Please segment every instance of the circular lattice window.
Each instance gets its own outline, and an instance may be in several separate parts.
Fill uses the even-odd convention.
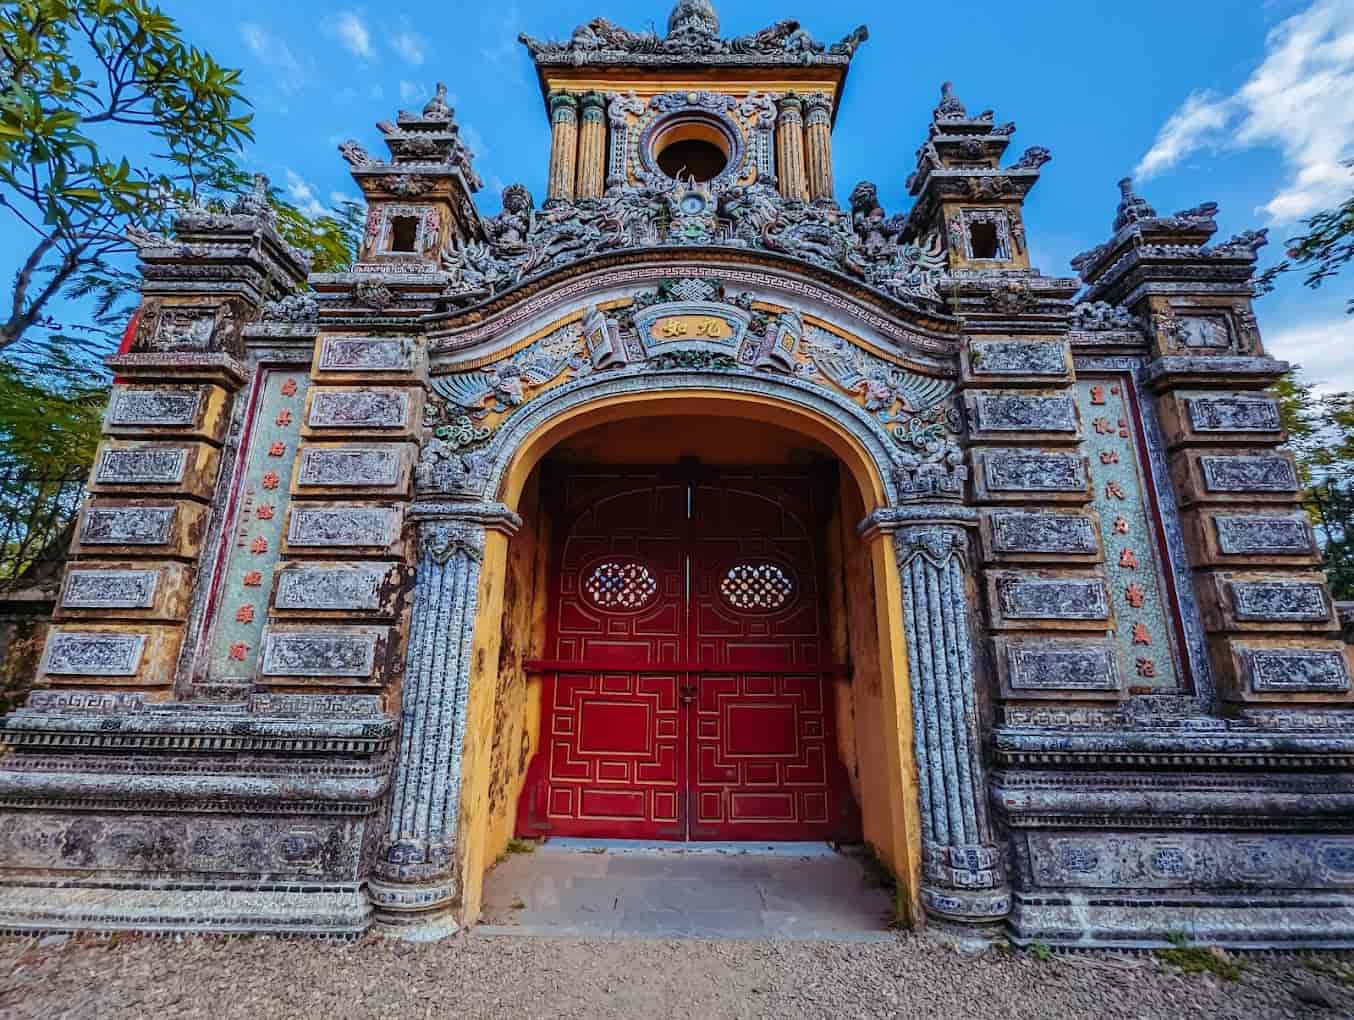
[[[735,609],[745,611],[753,610],[770,611],[780,609],[788,603],[794,591],[794,582],[787,572],[774,563],[741,563],[730,568],[722,579],[720,585],[721,594],[726,602]]]
[[[657,592],[657,582],[644,564],[633,561],[612,560],[598,564],[584,582],[583,591],[596,606],[610,610],[639,610],[652,601]]]

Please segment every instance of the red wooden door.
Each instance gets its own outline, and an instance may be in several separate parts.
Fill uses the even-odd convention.
[[[549,591],[550,606],[543,690],[541,742],[519,808],[519,834],[659,839],[778,839],[845,838],[851,834],[853,809],[835,754],[820,541],[823,507],[820,484],[807,475],[745,471],[720,474],[686,467],[654,470],[576,469],[548,479],[546,489],[554,496],[555,556]]]

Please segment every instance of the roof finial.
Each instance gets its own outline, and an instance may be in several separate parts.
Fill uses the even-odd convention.
[[[672,36],[687,33],[706,35],[717,38],[720,32],[720,24],[718,16],[710,0],[678,0],[671,13],[668,22],[668,36]]]
[[[1132,176],[1123,178],[1118,182],[1121,198],[1112,229],[1116,232],[1128,224],[1147,219],[1157,219],[1157,212],[1147,201],[1136,194],[1133,188]]]
[[[953,83],[949,81],[944,81],[941,87],[941,100],[933,112],[933,119],[938,121],[947,120],[963,120],[967,118],[967,111],[965,106],[954,93]]]
[[[448,92],[446,84],[442,82],[437,82],[434,95],[425,106],[422,112],[425,119],[432,120],[451,120],[454,113],[447,101]]]

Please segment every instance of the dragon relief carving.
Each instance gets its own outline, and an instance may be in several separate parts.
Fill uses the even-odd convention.
[[[653,181],[640,186],[612,187],[603,198],[553,204],[538,210],[528,190],[518,183],[503,191],[501,212],[485,220],[487,239],[444,250],[440,261],[449,278],[441,300],[451,308],[468,307],[536,276],[588,256],[617,250],[662,245],[724,246],[777,252],[850,276],[901,300],[941,302],[938,285],[946,264],[942,240],[936,233],[918,242],[902,240],[902,218],[885,215],[873,184],[863,181],[853,192],[850,214],[831,206],[789,201],[765,181],[721,186],[687,180]]]
[[[425,416],[426,437],[417,471],[420,488],[461,492],[486,477],[484,448],[502,423],[546,389],[597,372],[724,371],[775,372],[831,389],[873,415],[895,440],[898,490],[911,498],[944,498],[960,493],[966,474],[954,435],[960,428],[958,412],[952,405],[953,381],[923,375],[815,326],[806,326],[797,311],[767,311],[747,292],[729,293],[718,279],[678,278],[662,280],[655,289],[637,292],[629,305],[602,312],[591,308],[581,321],[566,323],[497,362],[471,370],[433,376]]]

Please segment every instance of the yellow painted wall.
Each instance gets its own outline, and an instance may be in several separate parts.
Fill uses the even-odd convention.
[[[540,472],[534,472],[524,491],[517,511],[523,520],[523,528],[511,539],[506,565],[502,633],[498,663],[488,800],[489,833],[485,856],[486,862],[495,862],[513,837],[518,802],[528,764],[539,743],[541,677],[525,671],[524,661],[542,657],[548,604],[546,583],[550,545],[550,521],[540,508]]]

